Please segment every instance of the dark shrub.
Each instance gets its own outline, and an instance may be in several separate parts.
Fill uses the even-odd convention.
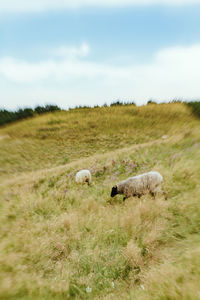
[[[60,110],[60,109],[58,106],[54,105],[47,105],[45,106],[37,106],[34,111],[32,108],[28,108],[20,109],[14,112],[5,110],[0,110],[0,126],[5,124],[8,123],[24,119],[29,117],[33,117],[35,113],[40,114],[48,112],[52,112]]]
[[[152,104],[157,104],[155,101],[151,100],[150,99],[147,103],[147,105]]]
[[[110,105],[111,107],[114,106],[120,106],[133,105],[137,105],[135,103],[130,101],[129,103],[129,101],[125,102],[118,100],[116,101],[111,103]]]
[[[196,101],[192,102],[187,102],[186,104],[191,108],[193,112],[196,116],[200,117],[200,101]]]

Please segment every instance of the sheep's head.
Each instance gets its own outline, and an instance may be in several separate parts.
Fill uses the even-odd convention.
[[[86,178],[85,182],[89,185],[90,185],[90,183],[89,178]]]
[[[111,197],[113,197],[118,194],[117,187],[116,185],[112,187],[111,193]]]

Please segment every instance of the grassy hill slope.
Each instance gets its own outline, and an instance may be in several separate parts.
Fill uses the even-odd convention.
[[[6,177],[8,175],[62,165],[83,157],[88,157],[95,154],[122,148],[133,144],[137,144],[155,140],[166,134],[172,135],[180,131],[185,128],[189,130],[196,126],[198,121],[191,117],[191,111],[183,104],[175,104],[149,105],[143,107],[127,106],[108,107],[89,109],[80,109],[68,111],[51,113],[19,122],[0,129],[0,137],[8,137],[0,142],[0,176]]]
[[[128,107],[105,108],[94,110],[54,114],[14,124],[1,130],[1,135],[10,135],[9,139],[1,140],[2,162],[3,173],[0,192],[1,255],[0,286],[0,299],[7,299],[173,299],[200,299],[199,283],[200,279],[200,188],[199,184],[200,172],[200,121],[192,116],[189,109],[179,103],[168,105],[152,105],[138,108]],[[123,178],[150,170],[156,170],[162,173],[164,178],[163,186],[168,196],[168,201],[161,196],[154,200],[148,195],[140,199],[132,198],[122,201],[122,195],[111,200],[109,195],[112,186]],[[74,183],[74,176],[77,170],[83,168],[90,168],[93,176],[92,186],[80,186]],[[50,131],[45,139],[40,139],[40,128],[46,128],[48,121],[59,120],[57,133]],[[63,148],[70,153],[69,162],[62,164],[60,160]],[[47,152],[40,148],[42,143],[46,144]],[[90,148],[90,143],[94,137],[96,132],[96,139]],[[160,138],[164,134],[169,134],[167,139]],[[35,151],[29,153],[33,144]],[[54,128],[54,124],[49,124],[49,128]],[[19,140],[25,147],[20,146]],[[8,161],[6,162],[6,148]],[[11,173],[18,175],[13,177]]]

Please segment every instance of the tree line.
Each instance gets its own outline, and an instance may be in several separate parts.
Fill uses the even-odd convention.
[[[34,108],[36,109],[29,108],[19,109],[16,111],[9,111],[4,109],[0,109],[0,126],[5,124],[20,120],[32,117],[37,114],[42,114],[50,112],[53,112],[61,110],[57,105],[48,105],[44,106],[38,106]]]
[[[55,105],[47,105],[45,106],[38,106],[34,108],[36,109],[29,108],[19,109],[15,112],[6,110],[4,109],[0,109],[0,126],[9,123],[34,116],[38,114],[42,114],[50,112],[60,111],[62,109]],[[186,102],[184,102],[179,100],[175,100],[171,102],[175,102],[184,103],[191,108],[193,112],[196,116],[200,117],[200,101]],[[110,105],[111,107],[116,106],[137,105],[133,102],[125,102],[118,100],[116,101],[111,103]],[[91,108],[90,106],[77,106],[72,110],[76,109],[80,109]],[[150,100],[147,103],[147,105],[152,104],[158,104],[154,101]],[[93,108],[101,107],[97,105]],[[105,106],[109,106],[106,104],[102,105]]]

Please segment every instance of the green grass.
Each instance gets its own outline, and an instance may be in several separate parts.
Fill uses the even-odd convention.
[[[69,156],[69,160],[59,164],[56,157],[47,164],[45,153],[42,157],[40,150],[29,153],[29,148],[24,147],[24,153],[15,154],[16,149],[8,149],[8,158],[16,154],[16,159],[12,169],[10,163],[5,164],[6,153],[1,158],[6,171],[2,177],[0,193],[0,240],[1,265],[0,274],[0,299],[134,299],[149,300],[200,299],[200,290],[199,286],[200,276],[199,266],[200,262],[200,188],[199,184],[200,172],[200,125],[199,120],[192,116],[190,110],[181,104],[151,105],[142,108],[126,107],[117,107],[89,110],[87,115],[85,110],[58,114],[56,118],[59,129],[42,141],[50,151],[46,154],[52,157],[61,151],[56,141],[68,147],[62,139],[65,129],[64,120],[70,127],[77,118],[79,123],[75,131],[79,138],[79,143],[71,143],[71,152],[75,156]],[[118,195],[114,199],[110,198],[111,187],[117,182],[129,176],[156,169],[164,176],[163,187],[167,194],[168,201],[162,195],[153,200],[148,194],[140,199],[131,198],[123,202],[122,197]],[[1,134],[9,134],[10,139],[0,140],[2,149],[11,143],[22,141],[34,145],[38,150],[41,141],[38,135],[38,128],[46,127],[46,122],[51,122],[51,126],[55,126],[55,114],[23,122],[4,128]],[[91,168],[93,179],[91,186],[75,184],[74,177],[76,171],[82,168]],[[93,129],[88,129],[92,118],[97,127],[97,139],[104,135],[103,144],[93,144],[88,154],[89,142],[85,142],[86,135],[92,137]],[[130,142],[119,144],[111,137],[115,133],[119,139]],[[26,169],[23,165],[29,154],[33,162],[27,161]],[[83,122],[88,130],[86,134],[82,130]],[[133,117],[128,118],[134,112],[137,116],[137,123]],[[110,127],[103,124],[107,117]],[[163,134],[169,134],[167,139],[161,139]],[[30,133],[30,137],[23,137],[26,132]],[[54,143],[54,147],[48,148],[50,142]],[[81,157],[79,149],[84,149]],[[115,123],[118,115],[119,124]],[[36,159],[40,165],[35,165]],[[151,124],[156,121],[152,129]]]

